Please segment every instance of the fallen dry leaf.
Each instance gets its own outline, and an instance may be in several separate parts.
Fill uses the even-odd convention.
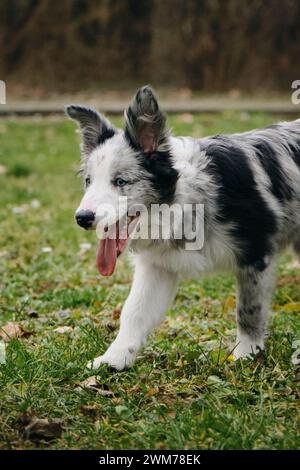
[[[223,313],[226,314],[230,311],[235,309],[236,307],[236,300],[234,296],[228,296],[225,301],[223,307]]]
[[[3,340],[7,342],[19,336],[25,336],[23,335],[27,333],[25,331],[19,323],[13,322],[8,322],[8,323],[1,327],[0,328],[0,336]]]
[[[158,389],[156,388],[150,388],[145,395],[147,397],[151,397],[157,394],[158,393]]]
[[[115,395],[111,391],[102,389],[101,386],[100,382],[97,380],[96,376],[92,376],[90,377],[89,377],[85,380],[79,383],[75,390],[80,391],[78,390],[84,389],[93,391],[100,395],[105,396],[111,396]]]
[[[156,449],[162,450],[166,449],[166,444],[163,442],[160,441],[156,443],[155,446]]]
[[[119,318],[121,314],[122,306],[123,305],[119,304],[114,308],[112,316],[114,320],[119,319]]]
[[[38,418],[34,416],[30,418],[26,414],[20,418],[20,423],[23,430],[29,439],[36,440],[51,440],[60,436],[62,432],[63,428],[62,419],[54,419],[50,421],[46,418]]]
[[[277,285],[280,287],[284,286],[287,284],[292,284],[299,285],[300,287],[300,276],[294,275],[286,275],[288,276],[283,276],[278,280]]]
[[[60,334],[64,334],[71,333],[73,331],[73,327],[69,326],[62,326],[55,328],[53,331],[56,333]]]
[[[103,396],[112,396],[115,394],[111,391],[102,389],[98,389],[100,390],[97,390],[97,394]]]
[[[82,405],[81,408],[80,408],[83,413],[84,414],[92,417],[95,418],[98,414],[102,407],[100,404],[96,403],[97,404]]]
[[[100,384],[96,377],[97,376],[93,376],[89,377],[85,380],[79,383],[79,387],[87,389],[92,389],[92,390],[96,389],[97,390],[100,386]]]
[[[5,174],[7,172],[7,168],[3,165],[0,165],[0,174]]]

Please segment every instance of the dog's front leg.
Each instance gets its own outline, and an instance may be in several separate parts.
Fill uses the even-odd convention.
[[[88,368],[96,369],[102,364],[108,364],[119,371],[132,365],[140,348],[145,344],[147,337],[155,327],[159,324],[175,295],[177,283],[177,277],[176,275],[150,264],[141,263],[140,259],[136,266],[133,284],[129,296],[126,301],[120,319],[120,330],[115,340],[110,346],[104,355],[96,358],[88,364]]]

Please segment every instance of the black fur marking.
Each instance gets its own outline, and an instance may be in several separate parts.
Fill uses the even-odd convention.
[[[252,316],[257,315],[259,314],[261,310],[261,306],[259,305],[255,305],[253,306],[245,306],[238,309],[238,315],[241,317],[245,317],[249,315]]]
[[[255,318],[259,318],[261,312],[261,308],[254,313],[251,313],[247,310],[239,309],[238,312],[238,324],[241,330],[242,330],[250,336],[250,337],[255,338],[260,336],[261,332],[259,327],[254,325],[253,322],[253,317]]]
[[[295,163],[298,167],[300,170],[300,142],[298,142],[298,146],[296,147],[291,145],[289,146],[291,154],[292,157]]]
[[[159,199],[158,203],[170,203],[173,201],[178,177],[178,171],[172,166],[171,155],[167,152],[161,152],[157,151],[149,154],[140,153],[137,157],[143,169],[150,173],[152,183],[154,188],[159,194]]]
[[[102,144],[107,140],[113,137],[116,133],[114,129],[112,128],[105,127],[102,132],[100,136],[99,134],[98,145]]]
[[[241,251],[236,255],[240,267],[253,265],[257,263],[263,269],[264,265],[263,258],[272,252],[272,248],[270,239],[277,226],[275,215],[268,207],[257,188],[251,168],[242,149],[232,144],[229,138],[222,136],[216,136],[206,148],[206,153],[210,160],[207,169],[213,177],[218,186],[218,211],[217,220],[222,223],[231,223],[235,226],[229,231],[236,241]]]
[[[268,266],[268,265],[265,261],[264,259],[261,259],[256,262],[255,261],[254,267],[255,267],[257,271],[261,272],[265,270]],[[255,282],[255,281],[256,280],[252,281]]]
[[[293,191],[284,175],[277,156],[272,146],[262,139],[254,145],[255,150],[262,167],[269,177],[271,182],[271,190],[274,196],[281,202],[288,201],[292,199],[293,195]]]

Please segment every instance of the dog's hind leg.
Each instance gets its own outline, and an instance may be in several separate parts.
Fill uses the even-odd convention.
[[[264,349],[264,342],[266,334],[267,324],[270,311],[270,303],[274,285],[275,260],[272,260],[265,265],[246,267],[239,270],[237,277],[238,284],[237,295],[237,335],[236,346],[234,352],[234,356],[236,359],[254,354]]]
[[[96,369],[102,364],[107,364],[118,370],[121,370],[132,365],[140,348],[145,344],[147,337],[160,322],[174,297],[177,285],[177,276],[171,273],[143,261],[139,261],[136,266],[133,284],[129,296],[126,301],[120,319],[120,330],[115,340],[110,346],[103,356],[99,356],[89,363],[87,367]]]

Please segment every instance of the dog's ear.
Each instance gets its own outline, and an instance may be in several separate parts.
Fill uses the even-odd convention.
[[[82,136],[82,153],[87,156],[100,144],[114,135],[116,131],[110,122],[103,116],[94,109],[78,105],[69,105],[65,107],[66,114],[74,120],[78,122]]]
[[[144,86],[138,90],[131,104],[125,112],[125,136],[132,146],[138,150],[141,150],[145,153],[150,153],[156,151],[160,146],[166,142],[169,132],[165,124],[166,119],[159,108],[158,103],[153,91],[150,86]]]

